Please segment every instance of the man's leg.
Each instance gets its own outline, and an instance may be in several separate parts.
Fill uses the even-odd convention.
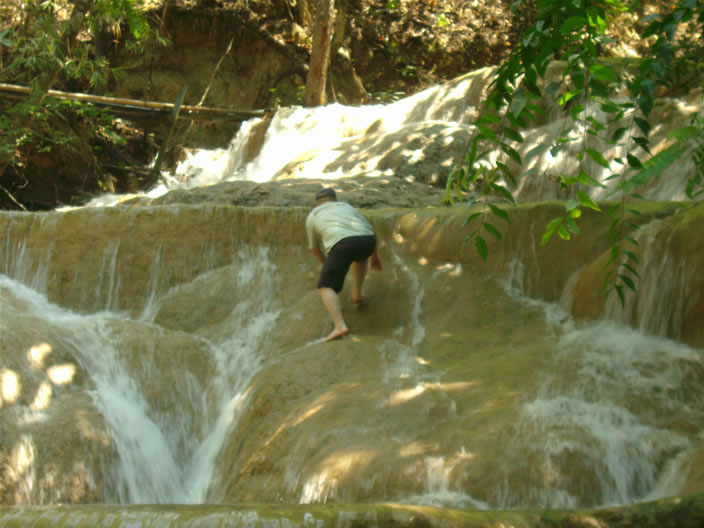
[[[361,261],[356,261],[352,263],[353,279],[353,289],[352,298],[354,303],[361,304],[362,300],[361,293],[368,267],[368,259]]]
[[[324,340],[327,342],[348,334],[349,332],[343,317],[341,304],[337,293],[332,288],[322,287],[319,290],[322,301],[334,324],[334,331]]]

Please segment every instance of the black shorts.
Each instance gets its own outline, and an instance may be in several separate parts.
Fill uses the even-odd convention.
[[[367,235],[344,238],[334,245],[327,256],[322,268],[318,284],[318,288],[326,287],[331,288],[338,294],[343,288],[345,277],[352,263],[356,261],[361,262],[369,258],[372,254],[376,246],[376,237],[373,235]]]

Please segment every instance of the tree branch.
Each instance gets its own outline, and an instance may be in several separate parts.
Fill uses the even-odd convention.
[[[0,184],[0,187],[10,199],[13,202],[21,209],[27,212],[27,208],[14,197],[4,186]]]

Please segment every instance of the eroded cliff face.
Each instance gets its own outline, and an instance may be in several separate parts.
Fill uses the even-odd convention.
[[[379,235],[384,271],[368,275],[361,310],[343,290],[343,308],[352,335],[332,343],[320,343],[331,325],[314,288],[319,267],[306,248],[303,224],[309,208],[173,205],[85,209],[47,214],[3,214],[0,218],[6,236],[2,262],[2,396],[0,409],[3,504],[34,504],[64,502],[339,502],[406,501],[457,507],[578,507],[704,490],[696,460],[700,458],[703,410],[699,388],[704,380],[704,331],[699,323],[704,287],[701,206],[652,205],[636,220],[644,225],[642,275],[638,295],[621,317],[598,297],[599,276],[608,246],[601,217],[585,215],[582,236],[568,243],[557,239],[539,247],[543,227],[563,206],[548,203],[518,206],[501,243],[492,243],[486,264],[472,251],[462,252],[464,207],[365,210]]]

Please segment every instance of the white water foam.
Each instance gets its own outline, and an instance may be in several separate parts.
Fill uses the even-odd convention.
[[[424,463],[426,479],[424,485],[424,493],[403,498],[401,503],[442,508],[470,509],[489,510],[489,504],[474,498],[459,489],[452,490],[451,479],[453,464],[447,461],[444,456],[425,457]]]

